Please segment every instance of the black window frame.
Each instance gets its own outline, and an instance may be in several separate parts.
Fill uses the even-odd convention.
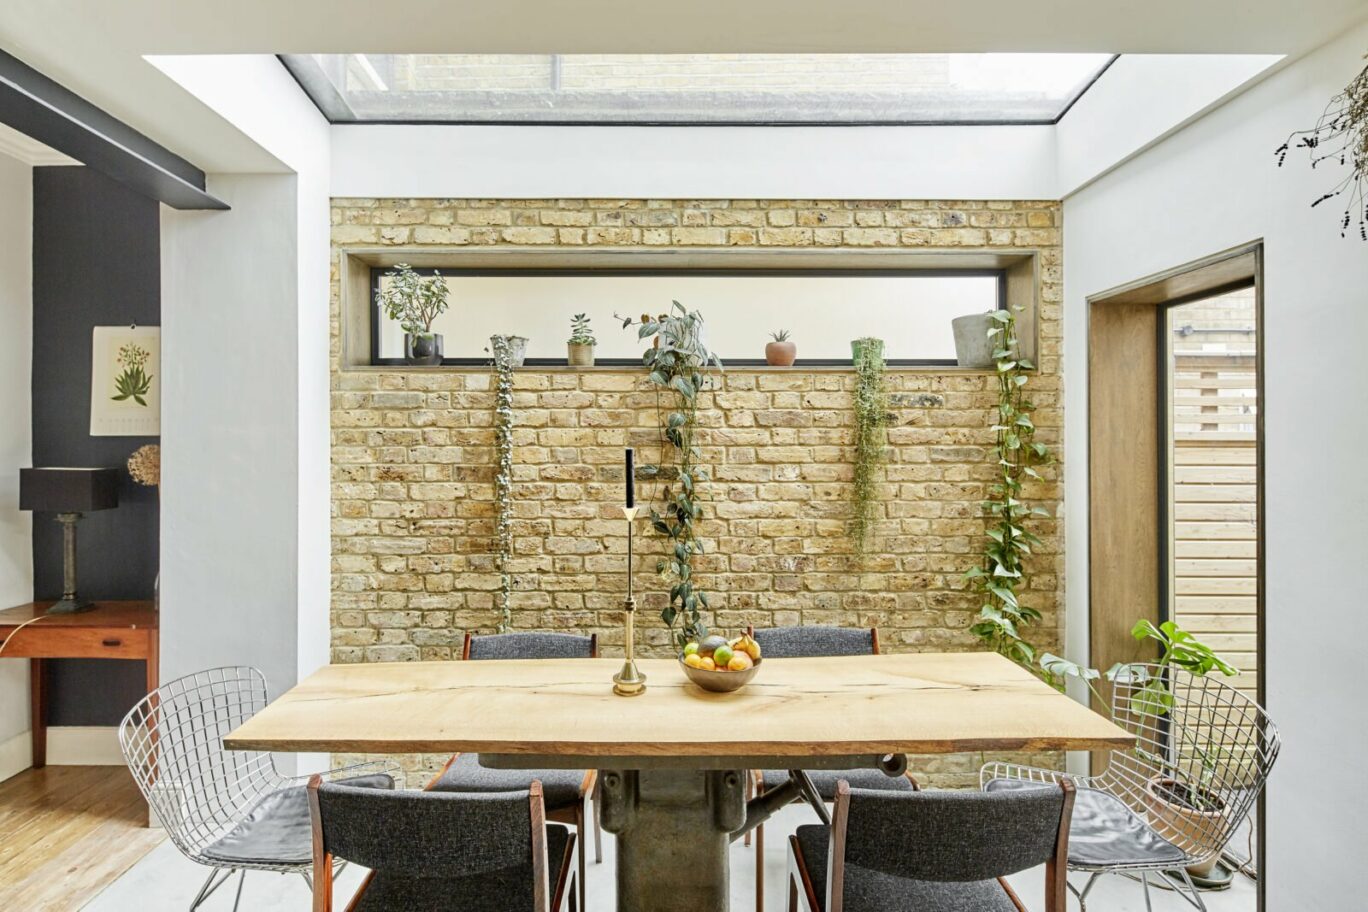
[[[611,274],[618,276],[715,276],[823,277],[846,276],[851,277],[894,276],[910,278],[923,277],[996,277],[996,310],[1007,310],[1007,268],[869,268],[857,269],[735,268],[635,267],[618,269],[559,267],[412,267],[418,275],[469,276],[501,276],[570,277]],[[394,271],[394,266],[371,266],[369,274],[370,314],[369,365],[379,367],[412,367],[404,357],[381,357],[380,352],[380,328],[382,317],[378,300],[380,279],[384,274]],[[956,367],[957,359],[906,359],[891,358],[884,361],[888,367]],[[799,357],[792,366],[779,369],[825,368],[853,366],[853,358],[820,359]],[[444,357],[439,367],[467,368],[491,365],[491,358]],[[612,368],[641,367],[640,358],[595,358],[595,367]],[[568,368],[568,358],[529,358],[523,363],[526,368]],[[764,358],[730,359],[722,356],[724,365],[742,368],[769,367]]]

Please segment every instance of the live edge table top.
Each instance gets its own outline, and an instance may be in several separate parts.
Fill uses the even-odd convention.
[[[674,659],[650,659],[637,662],[648,681],[646,693],[628,698],[611,693],[611,676],[622,667],[621,659],[509,660],[331,665],[314,673],[225,738],[228,749],[349,753],[474,752],[511,757],[526,755],[572,758],[678,758],[684,766],[708,757],[823,757],[992,750],[1100,750],[1133,746],[1134,740],[1108,720],[1058,692],[1003,657],[991,653],[919,654],[765,660],[752,683],[732,694],[707,693],[688,681]]]

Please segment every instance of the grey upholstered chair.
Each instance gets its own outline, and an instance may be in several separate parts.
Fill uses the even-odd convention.
[[[225,750],[221,739],[261,710],[268,703],[265,675],[251,667],[224,667],[192,674],[166,683],[141,700],[121,721],[118,731],[123,757],[151,810],[175,846],[189,859],[211,869],[190,907],[192,912],[235,873],[240,873],[234,910],[239,902],[247,870],[298,874],[308,880],[312,857],[305,777],[289,778],[277,772],[270,753]],[[393,789],[399,769],[391,764],[371,763],[334,770],[329,777],[350,776],[349,782],[374,788]]]
[[[759,643],[763,658],[780,658],[878,655],[880,650],[877,628],[848,628],[814,625],[755,629],[747,631]],[[843,780],[856,788],[904,792],[916,790],[917,784],[909,773],[892,777],[877,769],[854,769],[850,770],[809,770],[808,775],[819,795],[827,802],[834,801],[837,783]],[[756,912],[762,912],[764,904],[764,827],[762,823],[755,828],[756,868]],[[753,788],[757,794],[779,787],[787,781],[790,774],[784,770],[753,771]]]
[[[594,770],[501,770],[480,766],[478,754],[455,754],[427,787],[429,791],[450,792],[494,792],[528,788],[533,780],[541,781],[548,820],[574,824],[578,842],[578,876],[579,906],[585,905],[585,864],[587,847],[585,835],[586,804],[595,789],[596,777]],[[480,636],[466,635],[463,648],[463,660],[502,660],[570,658],[597,658],[597,635],[584,636],[557,633],[523,632]],[[601,832],[598,814],[592,815],[596,861],[602,861]]]
[[[1068,860],[1069,869],[1090,874],[1082,890],[1074,890],[1084,910],[1088,893],[1103,873],[1125,874],[1141,881],[1148,908],[1151,876],[1172,887],[1199,911],[1206,908],[1186,868],[1214,860],[1247,818],[1265,784],[1280,749],[1279,729],[1257,703],[1232,686],[1211,676],[1197,676],[1177,667],[1133,665],[1129,673],[1117,677],[1112,686],[1112,719],[1136,738],[1135,748],[1111,751],[1107,766],[1099,776],[1074,779],[1079,789],[1072,827],[1073,839]],[[982,788],[993,793],[1059,780],[1062,772],[995,762],[982,767]],[[1151,682],[1161,683],[1162,692],[1145,689]]]
[[[851,788],[843,781],[838,783],[832,826],[802,825],[790,839],[789,912],[923,912],[1026,912],[1026,908],[1002,877],[1046,864],[1044,912],[1065,912],[1067,850],[1074,791],[1067,778],[1057,784],[1038,784],[1026,790],[994,793],[945,791],[894,793]]]
[[[336,860],[354,862],[372,870],[348,908],[348,912],[417,912],[421,910],[457,909],[467,912],[557,912],[568,895],[571,912],[575,910],[572,857],[575,839],[565,826],[547,825],[539,782],[522,791],[473,794],[418,792],[387,792],[323,782],[315,777],[307,789],[311,821],[314,912],[332,912],[332,874]]]

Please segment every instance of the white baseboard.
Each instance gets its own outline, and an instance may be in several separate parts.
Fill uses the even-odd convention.
[[[118,743],[118,726],[60,726],[47,728],[47,761],[48,765],[97,766],[121,766],[125,763]]]
[[[31,750],[32,744],[30,731],[26,730],[0,743],[0,781],[3,781],[29,768],[32,762],[32,755]]]

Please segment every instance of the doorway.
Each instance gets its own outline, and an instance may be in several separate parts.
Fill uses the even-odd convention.
[[[1129,633],[1137,620],[1174,621],[1239,669],[1239,675],[1225,680],[1261,704],[1264,691],[1263,478],[1262,245],[1256,242],[1089,298],[1089,642],[1091,666],[1106,669],[1115,663],[1154,660],[1153,643],[1137,643]],[[1226,854],[1252,873],[1262,866],[1262,853],[1253,834],[1262,832],[1262,802],[1254,822],[1228,843]],[[1094,757],[1094,772],[1107,761]]]

